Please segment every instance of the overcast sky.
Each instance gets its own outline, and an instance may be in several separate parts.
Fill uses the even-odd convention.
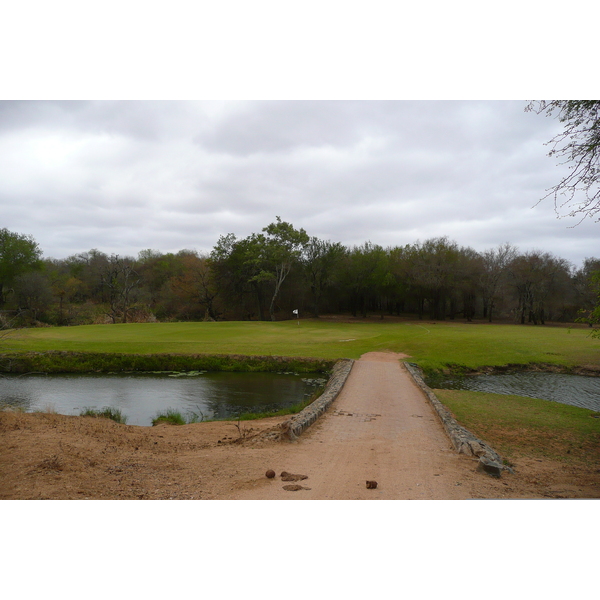
[[[557,218],[551,198],[535,206],[563,172],[544,144],[561,128],[558,120],[524,111],[525,101],[511,101],[85,101],[0,101],[0,226],[35,237],[46,257],[61,258],[95,248],[109,254],[134,255],[146,248],[172,253],[185,248],[209,252],[222,234],[235,233],[239,238],[260,230],[278,217],[320,238],[355,246],[368,241],[385,246],[402,245],[441,236],[481,251],[508,241],[523,250],[542,249],[578,264],[586,257],[599,256],[598,224]]]

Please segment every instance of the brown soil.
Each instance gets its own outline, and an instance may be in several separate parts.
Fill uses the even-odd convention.
[[[477,459],[456,454],[429,403],[401,366],[402,355],[387,353],[369,353],[357,361],[343,390],[327,412],[295,442],[274,442],[269,436],[287,417],[244,422],[216,422],[177,426],[142,427],[121,425],[105,419],[11,412],[0,412],[0,499],[446,499],[491,498],[600,498],[600,468],[521,456],[513,458],[515,474],[505,473],[499,480],[477,471]],[[301,484],[283,485],[289,479],[283,472],[293,475]],[[269,468],[276,472],[272,479],[265,476]]]

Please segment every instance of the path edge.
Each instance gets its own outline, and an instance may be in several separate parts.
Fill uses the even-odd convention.
[[[460,454],[465,454],[479,458],[478,468],[499,478],[502,470],[506,470],[512,473],[512,469],[503,463],[503,459],[494,449],[457,422],[447,408],[443,405],[424,381],[421,370],[416,364],[403,361],[404,366],[414,381],[427,397],[441,421],[443,426],[455,449]]]
[[[295,440],[326,411],[339,394],[343,387],[349,375],[354,364],[354,359],[339,359],[333,367],[331,375],[321,396],[300,412],[289,419],[280,424],[281,436],[286,439],[293,441]]]

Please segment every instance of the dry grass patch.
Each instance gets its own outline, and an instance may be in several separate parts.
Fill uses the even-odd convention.
[[[540,457],[599,468],[600,461],[600,415],[590,410],[549,401],[517,396],[453,390],[435,390],[436,395],[452,412],[459,422],[496,449],[502,456],[510,461],[517,456]]]

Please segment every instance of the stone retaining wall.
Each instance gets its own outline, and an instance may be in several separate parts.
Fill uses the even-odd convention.
[[[324,391],[318,399],[305,408],[299,413],[280,425],[283,436],[290,440],[295,440],[307,428],[318,419],[319,416],[325,412],[338,395],[347,379],[354,363],[353,359],[342,359],[335,364],[332,370],[332,374],[327,383]]]
[[[492,475],[499,477],[502,470],[513,471],[503,464],[503,460],[496,451],[465,428],[458,424],[449,411],[438,399],[433,392],[425,383],[420,370],[417,365],[405,362],[405,366],[415,382],[422,390],[433,406],[441,421],[453,445],[457,452],[473,456],[479,458],[480,463],[478,468]]]

